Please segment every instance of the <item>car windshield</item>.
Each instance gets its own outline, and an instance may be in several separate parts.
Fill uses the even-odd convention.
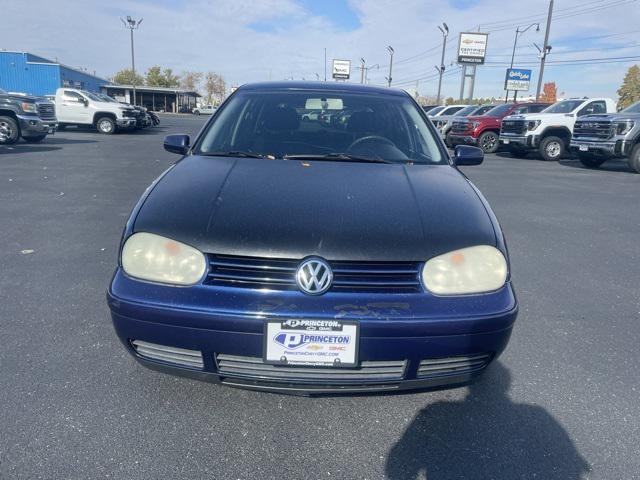
[[[447,163],[423,114],[409,96],[392,94],[368,94],[308,89],[289,91],[272,90],[268,91],[239,90],[224,105],[202,136],[195,153],[206,155],[260,156],[267,158],[301,158],[341,161],[409,162],[435,164]]]
[[[622,110],[620,113],[624,112],[625,113],[640,113],[640,102],[637,102]]]
[[[503,104],[494,107],[487,111],[484,115],[490,117],[501,117],[507,114],[508,112],[513,106],[512,104]]]
[[[86,91],[82,91],[82,94],[86,96],[90,99],[96,101],[105,101],[93,93]]]
[[[445,106],[439,106],[428,110],[428,115],[432,116],[436,115],[446,108]]]
[[[451,107],[446,107],[441,113],[441,115],[452,115],[466,107],[464,106],[449,106]]]
[[[102,100],[106,102],[115,103],[119,103],[118,101],[111,97],[107,95],[101,94],[96,95]]]
[[[584,100],[564,100],[566,101],[561,101],[550,106],[542,111],[541,113],[569,113],[573,111],[577,108],[584,103]]]
[[[477,111],[477,106],[469,106],[460,110],[453,115],[456,116],[465,116],[469,115],[475,111],[476,109]]]
[[[492,109],[496,107],[492,105],[486,105],[478,108],[471,114],[475,116],[480,116],[485,114]]]

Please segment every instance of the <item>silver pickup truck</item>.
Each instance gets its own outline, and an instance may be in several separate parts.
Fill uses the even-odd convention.
[[[640,102],[637,102],[616,114],[602,115],[590,115],[582,117],[576,121],[571,142],[571,150],[576,154],[584,166],[591,168],[597,168],[610,158],[625,158],[631,170],[640,174]]]

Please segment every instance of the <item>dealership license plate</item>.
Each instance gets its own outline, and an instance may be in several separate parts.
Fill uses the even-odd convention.
[[[580,145],[579,147],[579,151],[588,151],[588,146],[584,145]]]
[[[357,365],[359,330],[357,322],[337,320],[290,320],[266,320],[265,328],[264,362],[269,364],[319,366],[328,367],[353,367]]]
[[[510,142],[510,140],[508,139],[503,139],[503,144],[509,144]]]

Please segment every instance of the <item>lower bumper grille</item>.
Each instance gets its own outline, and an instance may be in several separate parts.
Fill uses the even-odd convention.
[[[451,130],[451,133],[459,135],[466,134],[470,133],[472,130],[472,125],[467,121],[462,121],[460,122],[456,121],[458,122],[453,122]]]
[[[218,354],[217,359],[219,373],[224,376],[253,379],[265,381],[302,383],[307,382],[321,382],[329,384],[352,384],[374,382],[397,382],[404,378],[407,361],[364,361],[359,368],[345,368],[286,366],[273,365],[265,364],[261,358]]]
[[[574,128],[573,137],[576,138],[590,138],[606,140],[614,136],[614,131],[612,122],[608,121],[577,121]]]
[[[202,352],[195,350],[190,350],[181,348],[155,344],[138,340],[132,340],[131,343],[133,347],[141,357],[187,367],[203,369],[203,361]]]
[[[526,128],[525,121],[521,120],[503,120],[501,127],[501,133],[516,134],[521,135],[525,133]]]
[[[487,353],[470,356],[461,356],[433,359],[425,359],[420,362],[417,374],[417,378],[425,378],[449,375],[457,375],[476,372],[485,368],[491,359],[491,355]]]
[[[50,103],[38,103],[37,105],[38,115],[42,120],[47,121],[56,121],[55,108],[54,104]]]

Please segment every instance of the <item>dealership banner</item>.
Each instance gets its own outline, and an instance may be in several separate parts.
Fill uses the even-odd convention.
[[[350,67],[351,63],[350,60],[345,60],[333,59],[332,77],[335,79],[342,79],[346,80],[350,78]]]
[[[516,91],[528,91],[530,87],[530,83],[532,74],[532,70],[528,69],[511,68],[507,69],[505,83],[505,90]]]
[[[488,34],[475,32],[465,32],[460,33],[458,53],[458,64],[465,65],[475,65],[484,64],[485,60],[488,38]]]

